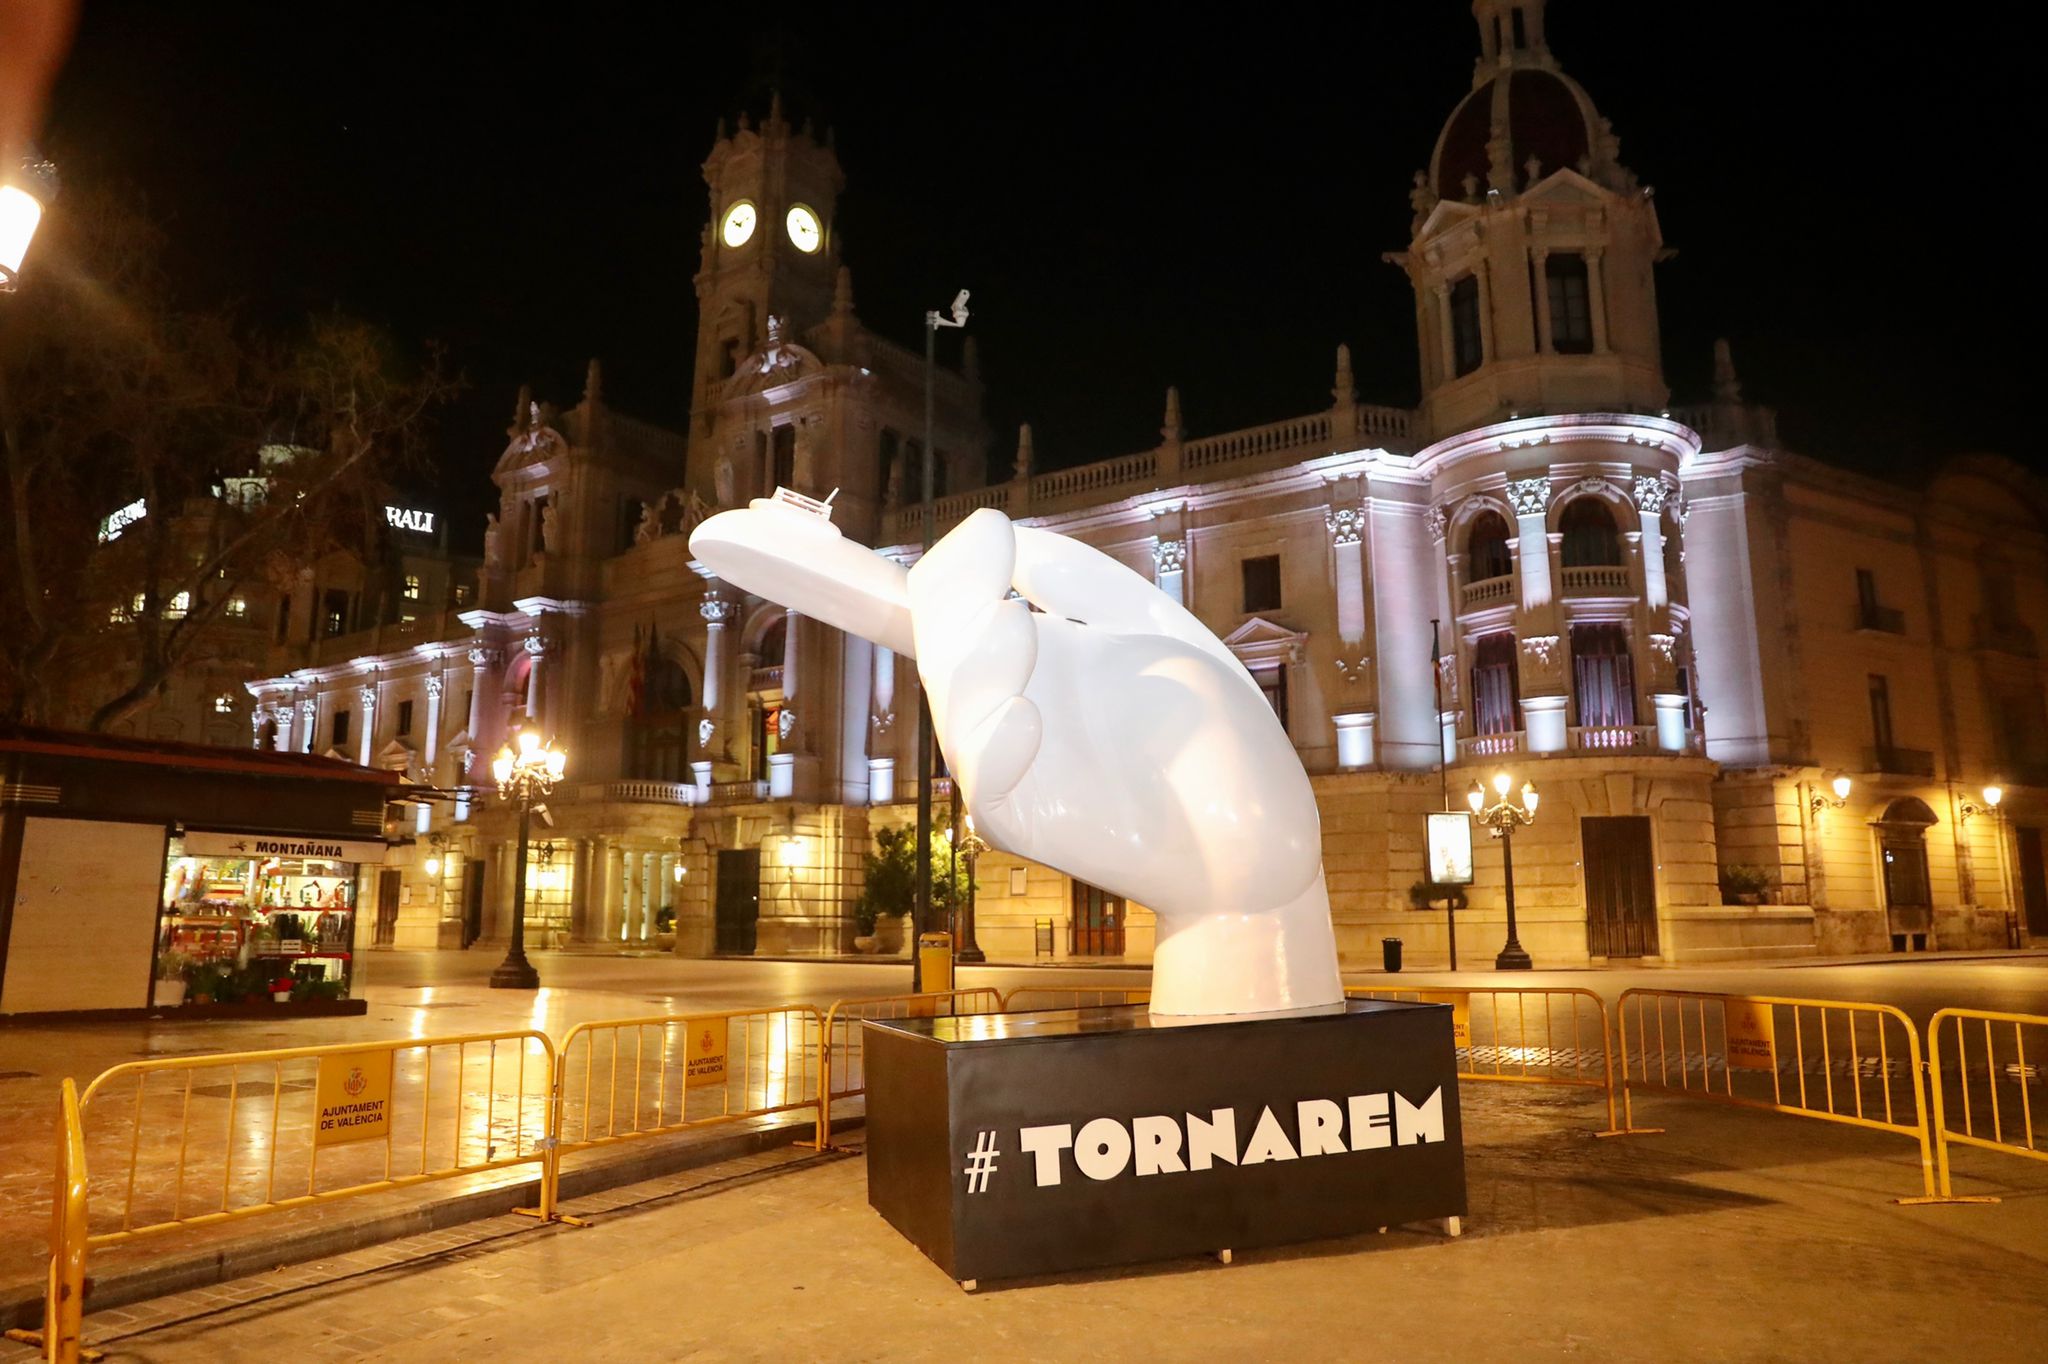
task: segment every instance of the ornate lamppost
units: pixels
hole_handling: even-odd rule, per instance
[[[1506,941],[1495,961],[1496,970],[1530,970],[1533,964],[1529,955],[1518,941],[1512,851],[1512,835],[1516,827],[1533,823],[1537,813],[1538,796],[1532,782],[1525,781],[1521,787],[1519,804],[1507,800],[1512,778],[1502,770],[1492,778],[1497,801],[1488,807],[1485,789],[1475,780],[1468,792],[1468,802],[1476,818],[1490,830],[1493,837],[1502,841],[1506,913]]]
[[[31,152],[12,167],[0,167],[0,293],[14,292],[26,256],[48,205],[57,193],[57,179],[54,165]]]
[[[960,845],[960,853],[966,860],[969,879],[969,895],[962,923],[961,943],[956,954],[956,961],[975,965],[986,961],[985,955],[979,947],[976,932],[976,869],[979,856],[990,848],[987,842],[978,836],[971,813],[965,820],[965,836]]]
[[[501,748],[492,765],[501,798],[517,804],[520,812],[518,849],[515,871],[511,940],[505,960],[493,971],[488,984],[493,988],[533,989],[539,987],[539,975],[525,955],[524,936],[527,861],[531,814],[535,803],[547,796],[566,768],[566,754],[524,728],[517,733],[512,744]]]

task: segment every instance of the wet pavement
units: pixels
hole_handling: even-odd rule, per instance
[[[1238,1255],[1231,1267],[1197,1259],[959,1289],[866,1207],[862,1158],[781,1148],[574,1202],[587,1230],[498,1217],[87,1317],[87,1337],[119,1362],[234,1359],[755,1360],[1295,1359],[1349,1356],[1424,1361],[1555,1357],[1588,1360],[2037,1359],[2048,1325],[2048,1166],[1988,1155],[1968,1157],[1967,1188],[2003,1195],[2001,1204],[1901,1208],[1890,1197],[1917,1175],[1911,1145],[1884,1134],[1680,1101],[1655,1101],[1667,1135],[1599,1141],[1597,1097],[1564,1089],[1463,1085],[1471,1207],[1463,1238],[1448,1239],[1438,1224]],[[0,1345],[0,1364],[30,1352]]]
[[[907,964],[712,961],[536,954],[547,987],[531,994],[487,989],[494,953],[385,953],[366,962],[366,1017],[272,1020],[253,1007],[248,1020],[0,1027],[0,1284],[41,1278],[59,1078],[89,1078],[123,1062],[242,1050],[405,1039],[394,1074],[394,1120],[386,1140],[314,1151],[307,1136],[313,1116],[317,1061],[221,1066],[110,1081],[89,1107],[87,1123],[96,1233],[385,1178],[533,1159],[544,1134],[547,1058],[534,1041],[432,1043],[446,1035],[539,1031],[560,1042],[579,1022],[796,1003],[822,1007],[837,999],[894,993],[908,986]],[[563,1136],[572,1142],[741,1108],[803,1103],[814,1090],[818,1057],[784,1016],[763,1014],[738,1026],[731,1043],[736,1060],[723,1088],[684,1085],[680,1033],[660,1028],[582,1036],[562,1059],[567,1078]],[[1503,974],[1419,972],[1356,977],[1366,987],[1497,986],[1593,989],[1611,1004],[1627,986],[1871,1000],[1896,1004],[1920,1022],[1944,1004],[2048,1013],[2048,955],[1978,960],[1931,958],[1822,966]],[[1143,986],[1145,972],[1010,968],[961,971],[960,986]],[[94,1253],[98,1264],[147,1260],[164,1241],[147,1240]],[[1560,1030],[1541,1039],[1544,1055],[1582,1053]],[[514,1164],[500,1176],[530,1178],[533,1166]],[[279,1214],[311,1218],[326,1209]],[[1530,1042],[1503,1035],[1482,1042]]]

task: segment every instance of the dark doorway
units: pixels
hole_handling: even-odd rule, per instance
[[[1581,826],[1586,889],[1588,952],[1593,957],[1620,958],[1653,956],[1659,953],[1651,826],[1648,816],[1582,817]]]
[[[2048,942],[2048,860],[2044,860],[2043,829],[2023,826],[2016,829],[2019,880],[2028,934],[2034,938]]]
[[[395,928],[398,919],[402,889],[402,874],[396,869],[385,869],[379,873],[377,909],[372,946],[389,947],[395,942]]]
[[[1123,899],[1077,879],[1072,881],[1072,956],[1123,956],[1125,949],[1126,908]]]
[[[752,955],[756,949],[760,882],[760,851],[756,849],[720,850],[717,858],[715,914],[715,952],[720,955]]]
[[[1926,950],[1932,917],[1931,887],[1925,845],[1925,830],[1937,822],[1932,810],[1918,798],[1906,797],[1891,802],[1878,824],[1888,925],[1893,951]]]
[[[462,946],[466,948],[482,936],[483,904],[488,862],[484,857],[471,857],[464,860]]]

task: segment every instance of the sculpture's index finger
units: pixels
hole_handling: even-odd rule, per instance
[[[1015,528],[1015,568],[1012,581],[1018,593],[1044,612],[1113,632],[1167,636],[1204,651],[1250,681],[1240,662],[1195,616],[1127,566],[1087,544],[1055,532],[1021,526]]]

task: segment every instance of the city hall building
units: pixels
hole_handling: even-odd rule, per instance
[[[2039,641],[2048,630],[2048,497],[2040,480],[1998,456],[1957,457],[1911,488],[1876,481],[1780,447],[1771,412],[1747,402],[1725,347],[1705,402],[1674,406],[1660,363],[1655,267],[1667,251],[1652,196],[1622,161],[1615,132],[1546,45],[1541,0],[1477,0],[1480,58],[1413,187],[1410,241],[1387,258],[1412,280],[1422,396],[1414,409],[1361,402],[1345,347],[1333,345],[1329,405],[1250,429],[1192,437],[1169,391],[1158,445],[1078,467],[1038,471],[1026,427],[998,483],[973,355],[936,376],[939,529],[983,506],[1085,540],[1145,576],[1211,626],[1268,694],[1315,785],[1339,946],[1362,965],[1393,935],[1421,962],[1443,959],[1446,916],[1425,885],[1424,816],[1501,771],[1541,792],[1539,817],[1514,837],[1520,936],[1540,966],[2003,946],[2047,937],[2048,744]],[[718,136],[709,155],[691,420],[681,433],[655,428],[610,406],[594,361],[581,400],[560,409],[522,393],[494,479],[499,492],[472,601],[392,630],[316,637],[248,689],[255,742],[392,769],[453,796],[417,807],[362,933],[403,948],[503,938],[512,908],[514,818],[490,790],[489,757],[521,723],[553,735],[570,757],[526,875],[528,940],[551,945],[773,955],[845,952],[875,832],[913,819],[915,664],[719,581],[689,555],[688,533],[705,515],[787,487],[831,502],[842,531],[908,564],[919,544],[923,360],[863,326],[834,227],[843,178],[832,146],[771,111]],[[979,865],[979,939],[992,958],[1149,955],[1149,911],[997,851]],[[1459,939],[1467,961],[1489,957],[1504,936],[1502,857],[1482,836]]]

